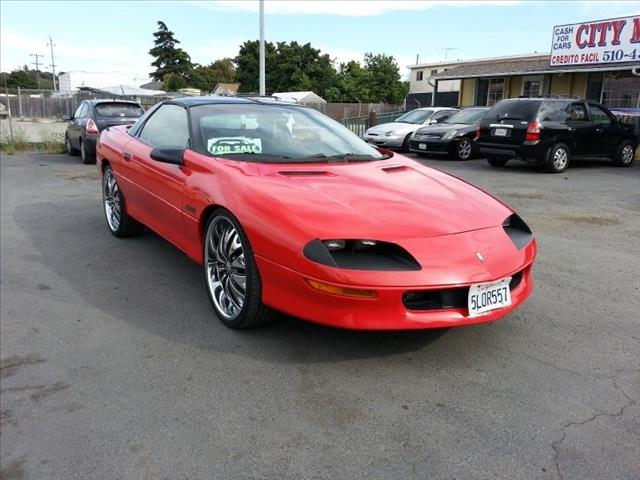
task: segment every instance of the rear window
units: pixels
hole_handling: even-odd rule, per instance
[[[485,118],[490,120],[511,119],[526,121],[532,121],[536,120],[538,109],[542,101],[536,101],[508,100],[503,100],[495,105]]]
[[[101,117],[113,117],[136,118],[142,115],[144,111],[139,105],[127,103],[117,103],[105,103],[96,105],[95,108],[96,114]]]

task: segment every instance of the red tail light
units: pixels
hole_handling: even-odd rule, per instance
[[[536,122],[529,122],[525,138],[525,141],[539,141],[541,137],[541,127],[540,123]]]
[[[97,135],[100,133],[98,128],[93,119],[89,119],[86,124],[85,129],[85,133],[89,135]]]
[[[475,138],[479,138],[481,134],[481,129],[478,125],[478,129],[477,127],[475,134]]]

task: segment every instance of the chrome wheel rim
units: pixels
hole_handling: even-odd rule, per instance
[[[561,170],[565,168],[568,162],[568,156],[567,151],[563,148],[559,148],[554,152],[553,159],[553,165],[557,170]]]
[[[471,144],[468,140],[464,140],[459,143],[458,148],[458,153],[460,158],[465,160],[469,158],[471,154],[471,150],[472,148]]]
[[[104,174],[103,183],[103,193],[104,207],[107,221],[110,228],[114,232],[118,230],[121,220],[121,204],[118,185],[114,174],[112,170],[108,169]]]
[[[626,164],[630,163],[633,158],[633,153],[634,155],[633,149],[631,145],[627,145],[623,148],[622,153],[622,160],[624,164]]]
[[[210,223],[206,233],[205,260],[208,287],[214,304],[218,313],[228,320],[233,320],[239,316],[245,303],[246,291],[246,279],[245,256],[240,236],[232,222],[224,216],[217,216]]]

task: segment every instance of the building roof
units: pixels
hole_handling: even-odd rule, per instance
[[[466,78],[495,77],[515,75],[558,73],[566,73],[580,71],[602,71],[625,70],[633,66],[629,64],[589,65],[558,67],[549,67],[550,55],[529,55],[516,57],[502,57],[491,59],[468,61],[432,76],[437,80],[449,80]]]
[[[167,93],[160,90],[150,90],[128,85],[113,85],[115,86],[102,87],[98,88],[87,86],[79,87],[80,90],[86,90],[120,96],[134,96],[138,97],[151,96]]]
[[[306,104],[327,104],[326,100],[311,91],[303,91],[299,92],[281,92],[273,93],[272,96],[278,99],[288,101],[293,101],[297,103]]]
[[[240,83],[218,83],[215,88],[213,92],[214,95],[227,94],[236,94],[240,86]]]

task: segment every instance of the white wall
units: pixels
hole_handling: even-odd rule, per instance
[[[412,68],[410,71],[410,93],[430,93],[433,91],[433,87],[429,83],[430,76],[432,70],[438,70],[438,74],[451,66],[448,65],[435,65],[431,66],[426,66],[419,68]],[[446,80],[438,82],[438,92],[454,92],[460,90],[460,80]],[[423,71],[423,81],[416,80],[416,72]],[[431,83],[435,84],[435,79],[432,79]]]

